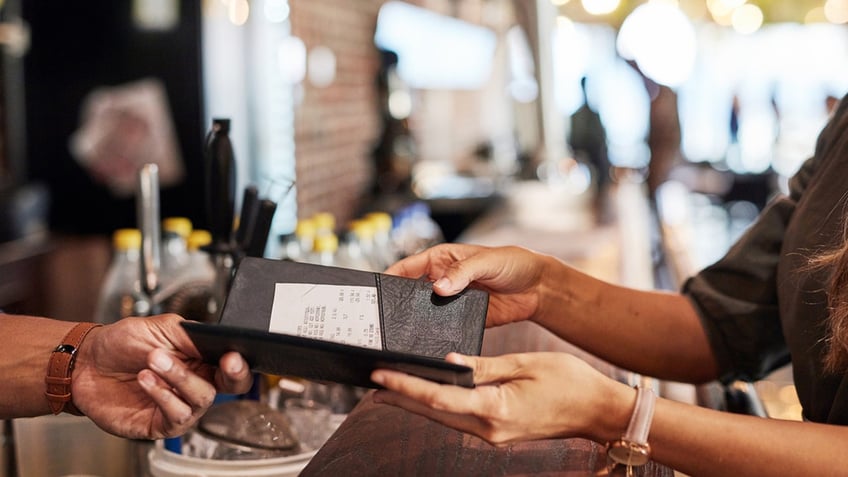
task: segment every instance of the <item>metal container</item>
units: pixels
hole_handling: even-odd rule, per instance
[[[145,475],[138,473],[133,464],[133,442],[107,433],[99,428],[87,417],[64,415],[55,416],[51,415],[31,418],[20,418],[13,420],[15,454],[18,477],[41,476],[63,476],[77,474],[106,477],[139,477]]]

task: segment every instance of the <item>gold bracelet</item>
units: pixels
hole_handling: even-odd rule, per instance
[[[45,380],[47,387],[45,394],[53,414],[59,414],[64,411],[76,415],[83,415],[72,403],[71,388],[72,374],[78,349],[88,333],[94,328],[102,325],[94,323],[78,323],[71,329],[56,348],[52,351]]]
[[[652,420],[657,397],[649,386],[636,386],[637,394],[635,406],[627,428],[621,439],[607,444],[607,455],[614,462],[628,466],[643,466],[650,460],[651,450],[647,440]]]

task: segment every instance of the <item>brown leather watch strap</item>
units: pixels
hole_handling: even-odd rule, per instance
[[[47,387],[45,394],[53,414],[58,414],[64,411],[76,415],[83,415],[72,403],[71,388],[72,374],[78,348],[87,335],[92,329],[102,325],[94,323],[78,323],[71,329],[56,348],[52,351],[45,380]]]

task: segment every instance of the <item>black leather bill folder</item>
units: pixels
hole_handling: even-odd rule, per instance
[[[227,351],[240,351],[254,371],[374,388],[378,386],[370,380],[371,371],[378,368],[394,369],[441,383],[474,387],[471,368],[444,361],[444,355],[453,351],[469,355],[480,355],[489,295],[485,291],[469,288],[451,298],[436,295],[428,281],[344,268],[251,257],[246,257],[239,263],[218,324],[209,324],[187,321],[182,324],[205,359],[215,363]]]

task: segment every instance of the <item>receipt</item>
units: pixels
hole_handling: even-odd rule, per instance
[[[278,333],[382,350],[381,329],[379,315],[379,306],[376,287],[361,286],[291,283],[276,283],[268,331]]]

